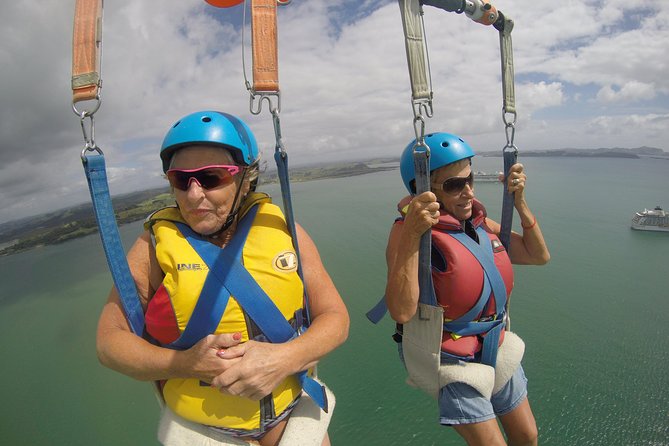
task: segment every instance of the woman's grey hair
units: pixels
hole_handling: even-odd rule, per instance
[[[247,167],[248,171],[247,170],[246,178],[253,182],[254,181],[258,182],[257,181],[260,174],[261,155],[259,152],[255,160],[252,164]]]

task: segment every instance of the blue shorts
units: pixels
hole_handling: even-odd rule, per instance
[[[457,382],[449,384],[440,390],[439,401],[440,423],[447,426],[482,422],[510,412],[518,406],[527,396],[527,381],[521,364],[512,377],[503,388],[488,400],[472,387],[462,382]]]

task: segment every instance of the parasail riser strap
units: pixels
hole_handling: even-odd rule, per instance
[[[140,336],[144,333],[144,312],[137,291],[125,254],[121,240],[109,192],[104,156],[98,148],[98,154],[90,155],[82,155],[82,159],[102,243],[107,261],[114,283],[119,294],[122,306],[131,328],[134,333]]]

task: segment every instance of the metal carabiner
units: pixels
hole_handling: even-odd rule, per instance
[[[413,123],[415,135],[416,145],[421,146],[426,146],[424,142],[425,130],[425,120],[422,115],[419,114],[414,117]],[[428,150],[429,153],[429,147]]]
[[[80,122],[82,130],[84,141],[84,146],[81,153],[81,158],[83,162],[87,162],[86,157],[87,152],[93,151],[97,151],[100,155],[104,155],[102,151],[95,142],[95,133],[94,112],[83,111],[79,114],[80,118]],[[89,125],[88,130],[85,122],[87,118],[89,121]]]
[[[507,147],[515,145],[514,144],[515,132],[515,128],[514,124],[511,123],[506,125],[505,130],[506,137]]]
[[[515,111],[511,112],[507,112],[504,108],[502,118],[505,125],[505,129],[506,141],[507,143],[505,147],[514,147],[515,130],[515,126],[517,115]],[[507,115],[511,117],[511,119],[507,119]]]
[[[512,151],[517,155],[518,150],[514,143],[515,131],[515,127],[513,123],[508,123],[505,128],[506,138],[507,141],[506,144],[502,150],[503,153]]]
[[[95,140],[95,135],[94,114],[86,111],[82,111],[80,115],[80,123],[86,149],[92,149],[96,147]],[[88,117],[89,125],[88,130],[85,122]]]
[[[276,108],[272,108],[270,111],[272,115],[276,143],[275,148],[275,152],[280,152],[284,155],[286,152],[282,139],[281,127],[280,123],[279,110]]]

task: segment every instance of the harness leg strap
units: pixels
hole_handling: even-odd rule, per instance
[[[419,309],[410,321],[403,325],[402,348],[405,364],[408,374],[407,383],[424,391],[434,398],[438,398],[440,388],[439,373],[441,350],[441,339],[443,331],[443,307],[418,303]],[[418,313],[422,314],[421,318]]]
[[[320,446],[327,432],[335,405],[335,397],[331,390],[326,386],[319,382],[325,390],[328,404],[328,412],[322,411],[314,400],[307,394],[303,393],[297,405],[289,417],[287,425],[280,442],[278,446]]]

